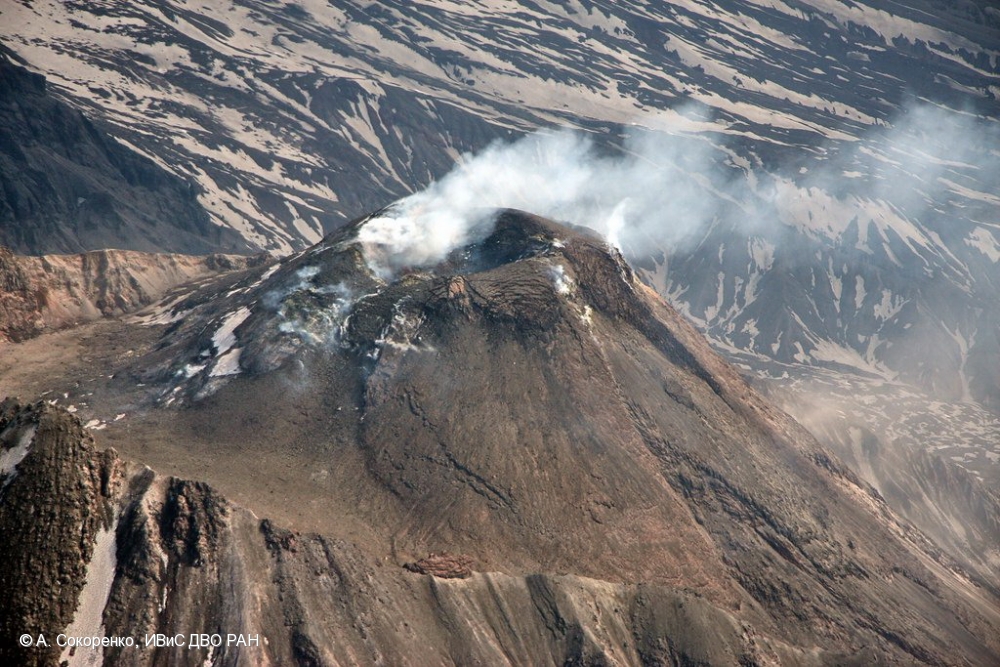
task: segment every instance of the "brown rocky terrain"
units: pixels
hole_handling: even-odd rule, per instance
[[[45,404],[23,406],[7,401],[0,424],[7,436],[34,425],[38,429],[2,504],[8,509],[25,497],[53,499],[54,519],[43,524],[3,512],[0,527],[6,544],[22,538],[46,557],[17,560],[5,571],[0,620],[5,664],[54,664],[61,650],[11,649],[21,633],[43,634],[67,626],[84,585],[102,587],[95,631],[102,636],[133,636],[142,647],[104,649],[103,658],[110,664],[201,664],[208,659],[214,664],[536,664],[540,662],[598,664],[611,660],[626,664],[688,659],[717,664],[768,662],[800,653],[757,634],[733,615],[695,594],[648,584],[613,584],[567,574],[514,576],[501,573],[470,572],[461,579],[414,573],[371,557],[344,540],[283,530],[232,504],[205,485],[157,475],[148,469],[123,462],[111,449],[98,453],[75,417]],[[189,633],[259,635],[259,646],[146,648],[144,634],[175,633],[182,627]],[[94,534],[113,526],[115,533],[112,578],[95,579]],[[57,478],[88,502],[52,497],[45,486]],[[55,531],[66,548],[45,549]],[[59,573],[69,573],[76,586],[59,586]],[[77,615],[95,610],[78,607]]]
[[[10,647],[16,645],[19,634],[36,628],[67,627],[73,618],[87,574],[87,564],[93,560],[97,532],[111,528],[114,513],[112,499],[120,473],[118,460],[113,451],[98,452],[91,437],[84,432],[78,420],[68,419],[68,414],[43,403],[23,407],[11,399],[0,402],[0,439],[3,449],[0,512],[5,559],[0,578],[4,598],[0,626],[7,664],[17,664],[21,659],[11,661]],[[51,662],[57,652],[43,651],[30,656],[40,664]],[[23,458],[17,462],[18,450]]]
[[[179,285],[221,273],[242,270],[265,263],[266,255],[251,257],[218,254],[195,256],[116,250],[104,250],[68,255],[19,256],[0,246],[0,342],[18,342],[48,330],[58,329],[97,319],[124,315],[159,300],[167,291]]]
[[[93,378],[47,379],[70,402],[89,396],[83,419],[103,418],[98,438],[120,455],[91,447],[77,417],[43,405],[4,408],[3,451],[17,450],[31,424],[36,430],[0,501],[0,542],[38,547],[46,539],[69,565],[34,568],[30,588],[9,593],[52,610],[29,618],[0,598],[5,647],[21,632],[56,634],[70,621],[66,599],[98,599],[73,616],[100,617],[105,634],[138,637],[153,633],[260,634],[260,647],[107,649],[109,664],[553,664],[994,664],[1000,657],[1000,602],[995,583],[970,576],[785,414],[771,406],[713,351],[685,320],[637,280],[620,256],[591,235],[522,213],[505,212],[490,234],[435,265],[383,280],[371,270],[356,236],[364,219],[272,270],[204,286],[164,311],[175,321],[152,328],[139,322],[116,324],[115,338],[136,349]],[[46,536],[23,516],[65,484],[84,499],[51,505]],[[112,552],[85,521],[103,502],[117,522]],[[110,576],[85,578],[104,582],[103,595],[80,594],[80,569],[110,571],[92,554],[114,553]],[[81,454],[50,456],[59,432],[78,444]],[[11,660],[44,660],[53,655],[17,649]]]

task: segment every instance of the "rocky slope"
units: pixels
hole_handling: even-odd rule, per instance
[[[197,189],[191,182],[166,171],[113,138],[77,110],[51,94],[46,78],[21,67],[7,48],[0,46],[0,244],[25,255],[116,248],[168,252],[208,252],[221,249],[244,250],[248,247],[237,236],[215,227],[196,199]]]
[[[243,270],[267,262],[267,256],[249,257],[217,254],[201,256],[171,255],[112,250],[97,251],[75,255],[19,256],[0,246],[0,342],[18,342],[47,331],[71,326],[99,318],[121,316],[151,304],[179,285],[222,273]]]
[[[343,540],[285,530],[234,505],[204,484],[159,476],[147,468],[126,464],[111,449],[100,453],[74,416],[45,404],[23,406],[7,400],[0,415],[5,444],[27,439],[29,451],[6,486],[0,506],[0,533],[13,550],[5,572],[0,615],[1,655],[8,662],[27,665],[102,659],[112,664],[381,664],[537,664],[541,662],[591,664],[612,660],[625,664],[686,660],[723,664],[748,664],[803,655],[782,644],[760,636],[733,614],[694,594],[651,584],[614,584],[566,574],[518,576],[470,571],[458,579],[419,574],[373,559]],[[99,649],[13,648],[22,632],[54,642],[62,629],[71,636],[130,637],[140,646]],[[54,511],[54,520],[42,524],[11,509],[40,500],[39,512]],[[185,631],[184,646],[145,646],[145,635],[175,636]],[[190,633],[223,636],[222,646],[190,647]],[[57,496],[47,486],[59,478],[67,491]]]
[[[4,40],[69,103],[184,182],[197,182],[197,201],[217,225],[236,230],[247,243],[285,253],[304,246],[345,221],[422,186],[446,172],[461,153],[540,127],[567,126],[588,129],[612,152],[631,131],[668,138],[647,159],[646,190],[667,190],[676,180],[685,205],[652,207],[640,223],[652,232],[630,254],[646,280],[712,337],[720,350],[778,390],[836,375],[868,400],[871,383],[890,383],[927,425],[910,438],[912,420],[866,419],[871,412],[895,413],[895,398],[875,407],[858,400],[844,407],[856,417],[825,441],[831,446],[851,442],[850,427],[880,433],[888,460],[933,455],[992,487],[1000,472],[998,403],[996,286],[1000,280],[1000,243],[997,236],[997,100],[1000,93],[1000,16],[987,0],[870,2],[798,1],[570,2],[462,3],[440,2],[188,2],[183,5],[151,0],[120,5],[85,1],[0,4]],[[669,232],[678,226],[694,230],[680,245]],[[804,415],[815,397],[801,396],[796,415]],[[514,195],[499,205],[525,207]]]
[[[273,3],[244,0],[176,3],[148,0],[123,5],[49,0],[27,4],[5,1],[0,34],[14,51],[51,79],[70,102],[109,125],[117,136],[181,177],[198,181],[201,202],[217,224],[232,228],[258,247],[282,253],[318,241],[323,232],[440,178],[462,152],[481,149],[492,140],[542,127],[572,126],[619,136],[624,125],[697,131],[721,149],[716,157],[756,172],[794,176],[798,168],[824,165],[870,132],[898,122],[909,100],[922,99],[950,108],[992,113],[1000,90],[1000,18],[986,0],[950,5],[924,0],[885,3],[820,0],[742,3],[726,0],[659,3],[594,1],[478,3],[388,1],[362,6],[346,1]],[[702,111],[698,122],[687,122],[677,111],[686,101]],[[955,196],[979,187],[953,178]],[[875,145],[876,155],[894,158]]]
[[[908,387],[841,376],[760,383],[769,398],[791,414],[881,494],[894,509],[934,539],[949,554],[986,578],[995,579],[1000,568],[1000,503],[996,462],[990,460],[1000,426],[996,417],[975,404],[938,402]],[[982,476],[971,473],[969,469],[983,471]],[[986,460],[976,461],[986,452]]]
[[[68,414],[45,405],[22,406],[15,401],[7,400],[0,404],[0,529],[6,554],[2,577],[3,598],[0,626],[4,662],[52,664],[58,652],[41,652],[28,659],[28,654],[14,649],[21,634],[45,627],[64,628],[71,623],[87,578],[87,564],[96,561],[95,544],[113,528],[115,486],[119,481],[118,461],[113,452],[97,452],[92,438]],[[83,609],[79,616],[95,612],[91,609]]]
[[[846,660],[986,665],[999,657],[997,587],[948,558],[793,421],[769,405],[670,307],[638,281],[619,255],[588,233],[514,211],[442,260],[386,271],[365,230],[393,212],[366,217],[276,268],[194,293],[168,312],[186,314],[108,377],[80,383],[77,392],[94,392],[92,410],[131,403],[134,414],[106,424],[100,438],[130,457],[207,482],[270,522],[261,522],[208,487],[131,469],[112,493],[117,518],[114,581],[105,581],[103,620],[106,633],[259,633],[268,640],[261,649],[122,651],[105,657],[143,664],[166,660],[322,664],[614,663],[841,664]],[[17,446],[32,413],[20,412],[4,438]],[[27,631],[57,633],[66,616]],[[25,461],[42,448],[36,434]],[[21,512],[4,497],[5,512]]]

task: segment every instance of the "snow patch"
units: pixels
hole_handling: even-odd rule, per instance
[[[280,263],[276,263],[267,269],[261,276],[254,286],[258,285],[268,280],[280,267]]]
[[[209,376],[214,377],[237,375],[240,373],[240,359],[242,348],[237,347],[229,350],[218,358]]]
[[[237,310],[226,315],[221,325],[214,335],[212,339],[217,355],[223,355],[236,344],[235,329],[238,327],[250,316],[251,312],[249,308],[243,306]]]
[[[889,290],[883,289],[881,295],[881,300],[873,308],[874,317],[884,322],[890,319],[899,313],[906,301],[903,297],[895,296]]]
[[[202,371],[207,367],[207,364],[186,364],[183,368],[178,371],[178,375],[183,374],[188,380]]]
[[[135,322],[143,326],[165,325],[174,323],[184,318],[190,311],[190,309],[175,310],[178,305],[185,299],[190,296],[190,292],[184,292],[167,302],[154,306],[148,314],[138,315],[129,320]]]
[[[758,237],[754,237],[749,240],[748,247],[748,252],[754,263],[763,273],[773,268],[775,246],[762,238]]]
[[[717,316],[724,302],[725,290],[725,275],[722,271],[717,273],[717,287],[716,304],[706,307],[704,314],[704,320],[707,324],[713,322]]]
[[[996,263],[1000,258],[1000,246],[991,231],[982,227],[976,227],[965,241],[965,244],[976,249],[988,258],[991,262]]]
[[[834,302],[839,312],[842,297],[843,287],[842,279],[836,275],[832,265],[832,258],[828,262],[828,270],[827,272],[830,284],[834,297]]]
[[[37,428],[35,425],[31,425],[22,432],[16,443],[12,448],[0,450],[0,477],[4,478],[2,486],[0,486],[0,492],[11,482],[16,474],[16,468],[18,464],[22,462],[29,452]]]
[[[860,310],[861,306],[863,305],[866,294],[864,279],[861,275],[856,275],[855,296],[855,310]]]
[[[103,620],[103,613],[110,594],[116,571],[116,534],[118,523],[117,516],[110,528],[100,530],[97,535],[92,556],[87,568],[84,586],[81,592],[73,620],[65,632],[66,636],[79,637],[105,637],[105,630]],[[60,657],[60,661],[68,661],[70,667],[98,666],[103,664],[103,647],[77,647],[71,654],[71,648],[67,646]]]

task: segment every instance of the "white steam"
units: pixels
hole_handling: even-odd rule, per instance
[[[851,220],[886,220],[902,236],[923,243],[923,235],[899,217],[917,220],[943,203],[953,207],[950,213],[983,219],[996,217],[999,154],[997,122],[926,105],[911,105],[891,127],[874,127],[856,141],[822,146],[800,156],[808,166],[785,164],[781,174],[769,170],[754,153],[726,146],[722,134],[691,131],[713,126],[707,123],[693,125],[690,112],[657,119],[657,130],[631,128],[619,149],[600,148],[588,134],[566,130],[538,132],[510,143],[496,142],[477,155],[465,155],[448,175],[364,223],[357,235],[371,269],[385,280],[402,270],[434,265],[462,246],[479,241],[492,231],[496,209],[512,208],[591,228],[634,260],[672,249],[716,219],[758,235],[790,227],[825,236],[834,243]]]
[[[709,163],[710,144],[681,134],[656,133],[634,134],[627,138],[622,151],[614,156],[600,155],[593,141],[584,134],[570,131],[539,132],[508,144],[497,142],[475,156],[467,155],[453,171],[424,190],[402,200],[363,225],[357,235],[372,271],[386,279],[402,269],[428,266],[440,262],[453,250],[486,237],[491,232],[496,209],[514,208],[550,218],[590,227],[618,246],[627,241],[627,236],[648,231],[648,223],[655,223],[657,237],[669,241],[700,225],[713,211],[709,200],[681,165],[686,162]]]
[[[557,293],[565,296],[570,294],[573,289],[573,280],[571,276],[567,274],[564,265],[558,264],[549,268],[549,274],[552,280]]]
[[[296,337],[303,342],[313,344],[340,344],[352,308],[356,300],[354,292],[342,281],[334,284],[317,284],[316,280],[320,273],[320,266],[305,266],[295,272],[296,282],[282,289],[269,292],[264,296],[264,303],[270,309],[276,311],[277,328],[280,333]]]

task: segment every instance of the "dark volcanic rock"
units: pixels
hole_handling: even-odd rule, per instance
[[[223,662],[326,664],[843,664],[849,661],[989,665],[1000,656],[997,592],[977,584],[790,418],[767,403],[672,308],[639,282],[618,254],[592,235],[523,213],[505,210],[486,234],[432,266],[413,268],[385,280],[369,267],[357,236],[364,219],[246,283],[221,280],[184,302],[185,317],[162,331],[161,341],[117,371],[113,388],[146,411],[116,435],[113,425],[103,435],[126,448],[148,440],[157,446],[143,450],[168,465],[202,455],[213,464],[197,472],[272,521],[262,521],[208,486],[131,468],[115,492],[117,561],[102,618],[107,634],[257,634],[268,641],[209,650],[114,648],[104,652],[109,662],[135,664]],[[3,511],[17,517],[25,505],[7,506]]]
[[[196,9],[155,0],[116,3],[40,1],[12,4],[0,28],[6,44],[48,78],[48,91],[86,114],[95,126],[193,183],[213,222],[236,230],[248,244],[284,252],[300,248],[352,217],[440,178],[462,154],[540,127],[570,126],[589,129],[613,154],[623,133],[682,135],[692,128],[666,109],[705,120],[681,147],[662,151],[664,190],[687,174],[693,209],[717,211],[681,248],[668,242],[679,216],[658,207],[642,217],[652,235],[632,249],[651,282],[727,352],[780,387],[801,376],[841,379],[850,398],[876,396],[870,380],[928,393],[908,400],[927,427],[884,418],[902,401],[892,395],[877,407],[855,400],[831,446],[851,438],[850,428],[886,433],[884,469],[911,451],[938,452],[947,466],[960,467],[995,488],[1000,477],[1000,389],[997,298],[997,174],[1000,19],[993,0],[947,3],[936,0],[787,2],[555,3],[479,4],[474,12],[443,5],[390,0],[364,6],[341,0],[314,6],[292,3],[204,3]],[[16,123],[9,158],[12,203],[52,205],[75,225],[111,223],[102,216],[107,198],[87,198],[78,211],[74,193],[52,192],[23,161],[17,155],[27,123]],[[887,493],[893,508],[965,553],[979,551],[947,507],[963,503],[962,497],[942,498],[945,507],[911,498],[912,511]],[[40,77],[3,102],[45,118]],[[78,159],[50,179],[52,187],[78,187]],[[970,400],[983,404],[977,419],[965,413]],[[83,136],[68,125],[60,140]],[[859,469],[878,488],[886,483]]]
[[[995,592],[986,587],[964,588],[966,575],[922,534],[893,514],[880,495],[818,444],[802,427],[764,401],[673,309],[637,280],[621,257],[592,235],[522,213],[506,211],[487,235],[434,266],[411,269],[386,282],[370,270],[356,236],[364,218],[281,265],[259,285],[201,296],[184,321],[166,331],[157,349],[138,360],[121,382],[149,384],[152,409],[170,399],[169,424],[236,458],[268,457],[287,448],[326,463],[325,482],[299,497],[338,517],[324,530],[362,535],[362,551],[376,555],[444,553],[465,554],[482,570],[510,573],[562,572],[624,586],[642,584],[696,592],[713,608],[727,609],[774,642],[804,650],[872,652],[881,659],[957,662],[991,660],[998,648],[988,634],[997,623]],[[290,533],[271,538],[272,552],[283,559],[313,551],[310,540]],[[410,566],[433,574],[443,559]],[[233,339],[224,350],[214,343],[230,330]],[[261,506],[282,513],[281,506],[260,498]],[[224,358],[238,348],[235,370]]]
[[[723,664],[758,664],[795,651],[761,636],[731,614],[694,595],[654,585],[620,585],[572,576],[483,574],[468,572],[469,558],[436,554],[417,563],[436,577],[414,577],[397,568],[386,568],[351,544],[319,535],[290,532],[232,505],[204,484],[159,477],[147,468],[124,466],[113,452],[98,453],[73,416],[45,404],[23,408],[11,400],[2,406],[4,438],[15,437],[34,424],[39,428],[28,456],[0,504],[0,537],[11,547],[0,615],[5,640],[0,652],[6,664],[56,664],[59,650],[12,648],[23,631],[52,640],[74,618],[84,579],[93,576],[94,526],[114,527],[115,565],[94,634],[135,638],[137,646],[105,648],[102,655],[107,664],[265,664],[334,664],[348,659],[354,664],[459,664],[482,663],[637,664],[655,659]],[[52,505],[42,489],[66,483],[70,488],[98,492],[99,507],[89,509],[57,494],[51,497],[67,504]],[[33,523],[11,519],[13,511],[32,506],[24,496],[31,490],[56,519]],[[186,646],[145,646],[144,638],[158,633],[169,639],[183,633]],[[217,649],[190,646],[191,634],[223,637]],[[60,434],[60,462],[45,455],[53,428]],[[41,526],[56,530],[27,545]],[[89,532],[75,534],[82,517]],[[101,657],[78,648],[78,657]],[[42,566],[21,567],[26,558]]]
[[[17,641],[24,632],[36,638],[45,632],[51,646],[55,642],[54,630],[66,627],[73,617],[99,531],[112,529],[115,511],[114,503],[123,470],[113,450],[97,452],[92,437],[83,430],[78,419],[43,402],[24,407],[11,398],[0,403],[0,450],[6,463],[17,461],[13,466],[4,465],[0,480],[0,542],[3,546],[4,564],[0,571],[0,662],[7,664],[52,664],[61,649],[23,649]],[[9,457],[20,449],[23,459]]]

